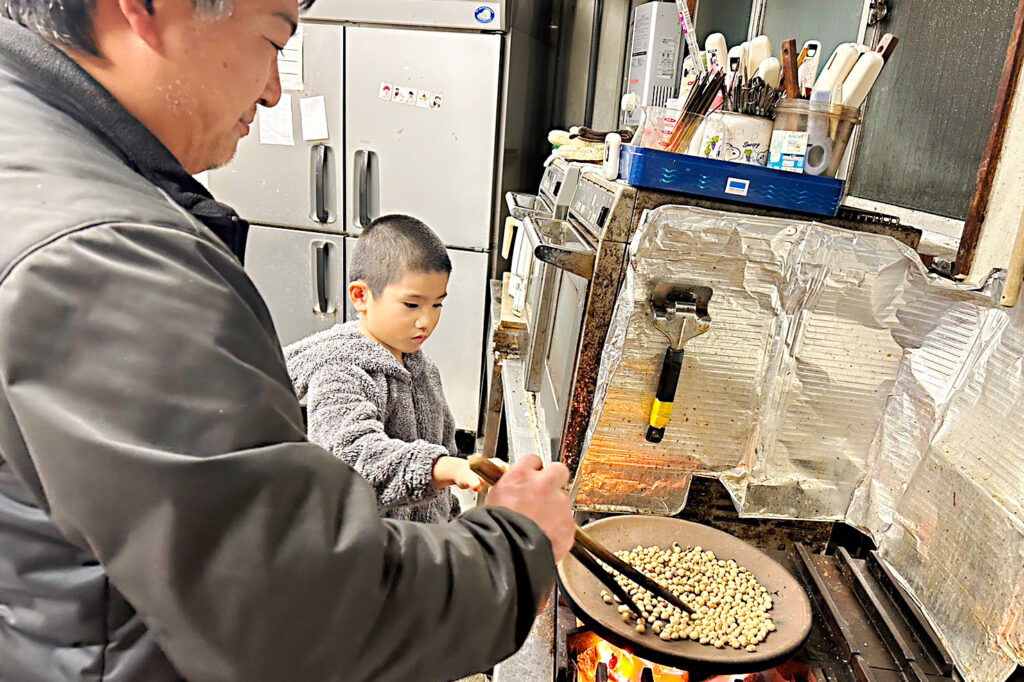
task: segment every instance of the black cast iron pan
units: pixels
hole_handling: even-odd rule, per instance
[[[651,662],[690,671],[691,677],[750,672],[766,670],[785,662],[801,647],[809,635],[812,622],[810,602],[802,586],[783,566],[755,547],[727,533],[703,525],[673,518],[629,515],[606,518],[587,525],[586,530],[593,538],[613,551],[645,546],[671,547],[674,542],[684,546],[699,545],[722,559],[731,559],[751,571],[772,596],[774,607],[771,614],[777,629],[758,645],[756,652],[727,648],[719,649],[693,641],[664,641],[649,631],[645,634],[636,633],[635,626],[623,621],[615,606],[606,604],[600,595],[605,586],[570,554],[558,565],[558,581],[566,600],[578,618],[599,636]]]

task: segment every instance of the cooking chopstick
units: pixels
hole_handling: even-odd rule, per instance
[[[574,544],[570,551],[584,567],[609,589],[619,600],[623,604],[632,610],[638,618],[642,612],[628,593],[600,563],[584,549]]]
[[[583,529],[576,527],[576,543],[583,545],[589,552],[618,572],[667,602],[687,613],[692,614],[694,610],[686,604],[669,590],[634,567],[621,559],[590,536]]]
[[[618,584],[608,572],[598,564],[596,560],[602,561],[614,570],[633,581],[638,585],[683,611],[690,614],[694,613],[693,609],[670,591],[628,563],[621,559],[577,526],[572,553],[585,567],[614,592],[628,605],[632,605],[636,614],[640,614],[635,604],[624,591],[620,592]],[[478,455],[469,456],[469,463],[472,471],[490,485],[495,485],[505,472],[484,456]],[[586,561],[580,555],[586,555]]]

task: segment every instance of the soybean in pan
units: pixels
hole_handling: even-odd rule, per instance
[[[685,547],[698,545],[714,552],[718,559],[732,560],[751,571],[773,599],[772,617],[777,629],[758,645],[755,652],[730,648],[719,649],[690,640],[664,641],[649,631],[645,634],[637,633],[634,625],[624,622],[615,608],[605,603],[600,594],[605,587],[570,554],[558,566],[558,580],[566,598],[577,617],[601,637],[646,659],[667,666],[710,674],[744,673],[769,669],[786,661],[802,646],[810,632],[812,620],[809,598],[799,582],[780,564],[753,546],[727,533],[702,525],[674,518],[628,515],[608,518],[586,525],[588,534],[614,552],[641,546],[671,547],[674,542]]]

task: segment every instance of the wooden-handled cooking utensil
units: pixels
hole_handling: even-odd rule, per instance
[[[687,613],[693,614],[693,609],[670,591],[616,555],[591,537],[581,527],[575,529],[575,540],[570,553],[627,606],[631,608],[635,614],[639,615],[641,611],[627,593],[601,564],[601,562],[648,591]],[[482,455],[472,455],[468,460],[472,471],[491,486],[495,485],[504,474],[504,470]]]
[[[659,282],[654,286],[650,299],[655,326],[667,337],[669,344],[664,357],[655,398],[652,406],[646,440],[653,443],[660,443],[670,419],[683,359],[683,347],[689,340],[706,332],[710,328],[711,319],[708,313],[708,306],[713,290],[709,287],[686,283],[670,282]]]
[[[797,49],[795,39],[789,39],[784,42],[782,46],[782,83],[786,93],[786,97],[790,99],[797,99],[800,95],[797,59]]]

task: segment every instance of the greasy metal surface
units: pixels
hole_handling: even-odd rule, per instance
[[[943,674],[950,672],[954,665],[953,660],[919,606],[900,584],[890,568],[879,558],[877,552],[871,551],[868,556],[866,563],[867,567],[888,593],[892,600],[908,617],[916,626],[920,626],[923,637],[921,644],[935,662],[938,670]]]
[[[597,247],[597,255],[580,334],[580,345],[576,360],[572,393],[563,428],[560,459],[573,472],[577,470],[584,437],[594,403],[594,392],[608,328],[614,308],[625,257],[625,245],[612,241],[602,240]]]
[[[535,247],[535,257],[550,265],[570,272],[588,280],[593,276],[595,254],[591,251],[581,251],[573,248],[542,244]]]
[[[582,226],[595,240],[614,241],[625,244],[631,241],[635,227],[635,204],[639,189],[617,181],[609,181],[600,175],[599,169],[584,169],[569,209],[569,217],[575,223]],[[669,203],[676,195],[661,193],[665,200],[661,203]]]
[[[926,623],[920,625],[914,618],[914,614],[909,612],[897,601],[876,574],[871,572],[867,560],[854,558],[841,547],[836,554],[840,568],[848,582],[852,586],[868,616],[875,625],[877,631],[882,634],[896,662],[906,668],[914,666],[929,675],[951,676],[952,666],[943,647],[937,652],[933,649]]]
[[[712,293],[711,288],[687,283],[669,282],[661,282],[654,285],[650,300],[655,326],[665,334],[670,347],[674,350],[683,350],[686,342],[710,329],[711,321],[707,309]]]
[[[602,584],[571,556],[562,561],[558,568],[559,584],[578,617],[604,638],[654,662],[694,671],[725,673],[764,670],[787,660],[807,639],[812,623],[810,602],[800,583],[779,563],[754,547],[721,531],[683,520],[660,517],[622,516],[604,519],[590,524],[585,529],[593,537],[613,551],[632,548],[638,545],[669,547],[674,542],[684,545],[699,545],[724,559],[731,559],[750,570],[773,597],[774,607],[771,613],[777,628],[753,653],[729,648],[719,649],[688,640],[666,642],[651,634],[641,635],[623,621],[615,608],[604,603],[601,597]]]
[[[812,587],[811,591],[829,627],[842,643],[847,659],[863,680],[914,679],[951,679],[952,671],[941,651],[935,650],[928,638],[927,632],[902,603],[894,601],[887,585],[869,572],[866,560],[853,558],[842,549],[834,556],[813,554],[798,546],[803,576]]]
[[[977,289],[930,277],[911,251],[890,239],[804,222],[771,220],[685,207],[655,209],[636,237],[636,267],[629,269],[605,348],[590,441],[573,486],[578,509],[675,515],[684,506],[693,474],[722,477],[743,515],[774,518],[842,520],[871,534],[884,561],[921,606],[964,677],[979,682],[1005,679],[1024,658],[1024,366],[1024,308],[999,308],[1000,277]],[[646,315],[651,282],[668,276],[706,282],[716,290],[709,311],[715,323],[711,331],[688,344],[673,419],[660,446],[643,443],[642,435],[665,342]]]
[[[593,407],[596,383],[604,343],[622,276],[622,264],[625,247],[633,238],[645,211],[669,204],[687,205],[767,217],[794,218],[793,214],[742,205],[735,205],[627,186],[617,181],[607,181],[588,168],[580,177],[580,190],[574,198],[570,218],[588,232],[598,243],[598,261],[604,261],[596,264],[589,303],[585,311],[580,355],[575,372],[573,395],[563,429],[561,457],[572,473],[576,473]],[[843,228],[892,237],[912,248],[917,248],[921,238],[921,230],[904,225],[882,225],[866,224],[837,217],[823,220],[829,224]],[[600,213],[596,208],[603,201],[611,207],[603,227],[595,224]]]
[[[680,517],[684,519],[722,530],[747,542],[765,551],[782,552],[792,551],[796,543],[803,544],[813,552],[823,552],[827,547],[834,524],[830,522],[777,519],[767,522],[762,519],[740,517],[727,491],[720,481],[714,478],[694,477],[690,485],[688,499]]]
[[[635,234],[642,210],[638,205],[637,198],[645,194],[647,206],[673,203],[679,199],[679,195],[646,191],[615,181],[608,181],[591,169],[582,174],[569,214],[573,223],[588,233],[596,243],[597,258],[581,330],[581,342],[574,373],[572,395],[565,417],[559,456],[572,474],[576,473],[595,402],[595,391],[605,342],[623,275],[627,245]],[[608,211],[600,225],[602,206]]]
[[[490,334],[486,359],[490,366],[490,379],[488,383],[483,432],[484,438],[482,449],[486,457],[494,457],[497,451],[502,412],[504,403],[502,381],[502,362],[511,351],[509,339],[503,338],[500,326],[502,287],[502,282],[498,280],[490,280]]]
[[[544,458],[550,457],[550,452],[543,444],[549,442],[546,433],[542,433],[544,421],[538,417],[534,394],[524,391],[524,377],[525,371],[522,359],[517,356],[510,356],[502,359],[502,383],[504,411],[506,421],[509,459],[512,463],[529,454],[536,454]]]

